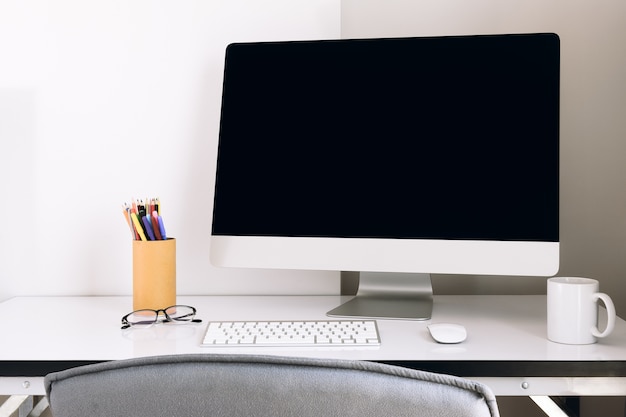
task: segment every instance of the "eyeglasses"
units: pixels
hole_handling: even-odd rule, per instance
[[[130,327],[137,328],[147,328],[159,322],[166,322],[182,324],[191,322],[198,323],[203,321],[200,319],[194,319],[197,310],[194,307],[185,305],[175,305],[166,308],[157,310],[147,309],[136,310],[126,315],[121,319],[122,325],[121,329],[126,329]]]

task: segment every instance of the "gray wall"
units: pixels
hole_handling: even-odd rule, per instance
[[[581,0],[480,0],[474,1],[456,0],[423,1],[403,0],[342,0],[342,38],[536,32],[554,32],[560,35],[562,48],[561,95],[561,263],[559,275],[592,277],[600,280],[602,290],[610,294],[614,300],[619,314],[626,315],[626,3],[622,0],[603,0],[592,2]],[[545,293],[545,278],[470,277],[436,276],[433,280],[435,293]]]

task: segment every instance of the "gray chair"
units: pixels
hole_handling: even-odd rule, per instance
[[[75,368],[50,374],[45,377],[45,387],[53,417],[133,417],[182,416],[186,417],[207,416],[350,416],[495,417],[499,415],[494,395],[488,387],[476,382],[456,377],[413,370],[389,365],[360,361],[313,359],[223,354],[194,354],[150,357],[108,362]]]

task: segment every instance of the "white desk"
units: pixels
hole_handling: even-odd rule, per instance
[[[379,348],[312,349],[308,348],[268,348],[243,349],[205,348],[198,346],[209,320],[304,320],[327,319],[325,313],[346,298],[337,296],[264,296],[179,296],[177,303],[195,306],[203,323],[182,325],[159,324],[147,329],[120,329],[120,318],[133,309],[131,297],[19,297],[0,303],[0,394],[43,395],[43,376],[49,372],[86,363],[153,355],[212,352],[248,353],[356,359],[397,363],[405,366],[454,374],[482,381],[489,385],[497,395],[546,395],[569,396],[602,395],[626,396],[626,321],[619,319],[612,335],[596,344],[581,346],[560,345],[546,340],[546,319],[545,296],[435,296],[433,318],[429,321],[408,321],[378,320],[382,344]],[[454,322],[464,324],[468,331],[468,339],[460,345],[439,345],[430,338],[425,326],[432,322]]]

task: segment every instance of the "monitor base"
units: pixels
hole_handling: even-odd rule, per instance
[[[430,319],[432,314],[433,296],[430,274],[369,272],[361,272],[359,279],[359,288],[356,296],[351,300],[328,312],[327,315],[331,317],[353,317],[377,319],[424,320]]]

